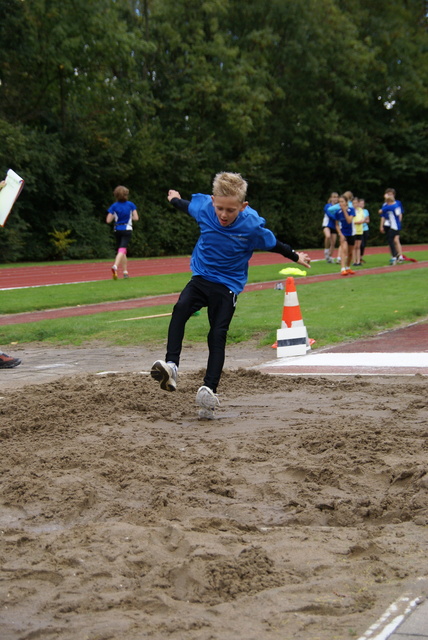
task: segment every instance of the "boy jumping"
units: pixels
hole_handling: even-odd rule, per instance
[[[254,250],[258,249],[276,252],[303,266],[310,268],[310,258],[305,252],[297,253],[288,245],[277,240],[273,233],[265,227],[265,221],[246,201],[247,184],[240,174],[224,172],[216,175],[213,182],[213,195],[193,194],[191,201],[183,200],[178,191],[170,190],[167,197],[170,203],[178,209],[189,213],[199,225],[200,236],[194,248],[191,259],[192,278],[183,290],[173,310],[168,332],[167,350],[165,361],[157,360],[152,366],[151,375],[160,385],[161,389],[175,392],[185,326],[189,318],[203,307],[207,307],[210,329],[207,337],[209,354],[206,372],[202,386],[197,391],[196,398],[200,418],[210,419],[214,417],[214,409],[219,403],[216,393],[224,363],[227,332],[234,313],[238,294],[243,290],[248,278],[248,264]]]

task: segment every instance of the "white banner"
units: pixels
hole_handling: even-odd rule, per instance
[[[24,180],[16,173],[11,169],[9,169],[6,176],[5,185],[0,191],[0,226],[3,226],[10,212],[24,185]]]

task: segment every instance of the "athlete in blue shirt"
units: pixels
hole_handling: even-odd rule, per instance
[[[381,216],[380,221],[380,232],[385,233],[386,232],[392,258],[390,259],[392,264],[403,261],[402,250],[400,238],[400,234],[403,211],[403,208],[400,201],[395,200],[395,191],[391,189],[387,189],[385,192],[384,197],[385,202],[379,212]]]
[[[139,219],[135,204],[128,200],[129,190],[125,187],[120,185],[115,188],[113,193],[116,200],[108,209],[106,221],[108,224],[114,221],[114,228],[117,252],[114,264],[111,269],[113,280],[118,280],[118,267],[122,266],[124,279],[129,277],[127,266],[127,248],[132,237],[133,223]]]
[[[336,243],[337,233],[335,221],[328,215],[328,209],[332,206],[338,203],[339,194],[336,192],[332,192],[327,203],[324,206],[324,213],[322,222],[322,226],[324,237],[324,257],[328,263],[334,263],[333,255]]]
[[[353,218],[355,215],[355,211],[351,202],[347,200],[347,195],[343,194],[339,198],[338,204],[334,205],[328,209],[327,213],[331,218],[335,220],[337,229],[340,239],[340,246],[339,250],[341,259],[341,276],[355,275],[355,272],[351,269],[352,255],[354,243]]]
[[[384,203],[381,208],[382,212],[382,217],[389,222],[387,226],[396,231],[401,231],[401,222],[402,216],[401,207],[396,203],[390,204]]]
[[[179,299],[174,307],[168,333],[167,351],[165,361],[158,360],[152,365],[151,375],[165,391],[176,390],[177,373],[186,323],[190,316],[203,307],[207,307],[210,330],[208,334],[209,357],[203,386],[198,389],[196,401],[200,407],[199,418],[213,418],[213,411],[218,402],[216,394],[224,363],[227,332],[235,310],[237,295],[244,289],[248,275],[248,263],[255,249],[274,251],[305,267],[310,267],[310,257],[305,253],[297,253],[288,245],[278,241],[272,232],[265,227],[265,220],[245,201],[247,184],[240,174],[223,172],[216,175],[213,184],[213,195],[194,194],[190,202],[182,199],[178,191],[172,190],[168,191],[168,199],[176,208],[189,213],[199,225],[200,235],[192,253],[191,264],[192,278],[181,293]]]

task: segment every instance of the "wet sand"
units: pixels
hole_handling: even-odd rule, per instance
[[[1,474],[0,545],[0,637],[4,640],[56,639],[139,640],[143,638],[189,640],[343,640],[361,635],[397,597],[415,586],[427,590],[418,579],[426,573],[428,508],[427,439],[428,433],[426,378],[419,375],[408,377],[275,377],[235,366],[229,356],[220,389],[220,403],[215,421],[198,421],[194,399],[201,380],[205,349],[193,350],[175,393],[163,393],[147,375],[138,371],[96,375],[98,363],[64,376],[60,367],[48,379],[44,368],[29,381],[16,375],[16,384],[3,384],[0,401]],[[245,367],[262,361],[266,353],[241,347]],[[154,354],[139,351],[140,370],[148,370]]]

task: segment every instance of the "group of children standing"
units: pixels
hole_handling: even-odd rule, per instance
[[[340,240],[339,253],[337,260],[341,265],[341,274],[347,276],[355,273],[350,266],[361,266],[368,235],[370,218],[369,213],[365,206],[365,199],[353,197],[352,192],[346,191],[343,195],[333,192],[324,208],[323,229],[325,241],[324,252],[327,262],[334,263],[333,253],[338,235]]]
[[[333,191],[324,209],[324,215],[322,225],[324,236],[324,254],[327,262],[334,263],[333,253],[335,249],[337,235],[340,242],[337,260],[341,265],[341,276],[348,276],[356,273],[350,266],[362,266],[364,253],[369,232],[370,213],[365,206],[365,199],[354,197],[351,191],[346,191],[342,196]],[[387,188],[384,194],[384,203],[379,211],[380,219],[380,233],[386,233],[392,257],[391,261],[392,265],[403,260],[399,234],[400,233],[403,210],[401,202],[395,199],[395,189]]]

